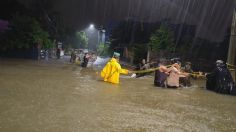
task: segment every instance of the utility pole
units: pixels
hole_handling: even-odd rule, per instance
[[[232,65],[236,65],[236,0],[234,2],[234,8],[233,17],[231,29],[230,43],[229,45],[228,54],[227,63]],[[234,79],[235,81],[236,77],[236,70],[235,70],[231,73],[233,73]]]

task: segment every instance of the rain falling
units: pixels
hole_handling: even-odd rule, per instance
[[[236,86],[235,82],[236,76],[236,5],[235,0],[2,0],[0,6],[0,132],[80,132],[133,131],[149,132],[166,131],[183,131],[230,132],[236,131]]]

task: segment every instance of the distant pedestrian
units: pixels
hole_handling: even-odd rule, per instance
[[[83,67],[87,67],[89,60],[89,54],[87,53],[86,52],[83,58],[82,68]]]
[[[61,50],[58,48],[56,52],[57,59],[60,59],[60,56]]]
[[[145,59],[142,59],[141,63],[139,63],[138,71],[139,70],[146,70],[150,69],[150,67],[149,63],[147,63]],[[138,77],[136,78],[144,76],[150,73],[139,73],[135,76]]]
[[[72,51],[71,54],[70,62],[73,63],[75,63],[76,59],[76,55],[74,51]]]
[[[49,51],[47,50],[45,50],[45,58],[47,62],[49,58]]]
[[[184,87],[190,87],[192,85],[191,82],[191,76],[188,76],[184,77],[180,77],[180,85]],[[191,73],[189,74],[193,73],[193,71],[191,67],[191,62],[187,62],[186,61],[185,66],[180,70],[185,73]]]

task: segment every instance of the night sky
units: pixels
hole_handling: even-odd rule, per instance
[[[96,25],[103,25],[108,22],[125,20],[128,18],[134,18],[141,21],[146,22],[156,22],[168,18],[174,23],[186,23],[192,25],[197,25],[196,37],[207,38],[213,41],[222,41],[226,34],[227,28],[229,28],[231,24],[234,5],[234,0],[51,0],[53,4],[53,10],[59,12],[62,16],[66,26],[74,28],[79,30],[87,27],[90,23],[94,23]],[[18,0],[27,5],[33,0]]]

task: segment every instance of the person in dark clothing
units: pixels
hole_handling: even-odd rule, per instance
[[[71,54],[70,62],[73,63],[77,62],[76,61],[76,55],[74,51],[72,51]]]
[[[144,59],[143,58],[137,69],[138,70],[148,70],[150,67],[149,63],[146,63],[146,60]],[[138,77],[136,78],[142,77],[148,74],[149,73],[139,73],[139,75],[138,73],[136,77]]]
[[[229,69],[228,71],[227,67],[222,60],[217,60],[216,63],[216,67],[213,71],[213,72],[205,76],[207,77],[206,88],[208,90],[214,91],[218,93],[227,94],[236,95],[236,86],[231,75]]]
[[[167,78],[168,74],[168,69],[165,65],[164,67],[165,63],[165,60],[160,60],[158,64],[159,70],[156,70],[155,73],[154,84],[155,86],[165,88],[166,86],[165,82]]]
[[[186,62],[186,63],[183,69],[185,71],[183,72],[192,73],[193,71],[191,67],[192,63],[191,65],[191,62]]]
[[[60,59],[60,54],[61,50],[58,48],[56,52],[57,59]]]
[[[184,86],[185,87],[190,87],[192,85],[191,82],[191,76],[186,76],[188,77],[181,77],[180,80],[180,85]],[[191,62],[186,62],[185,66],[182,68],[182,72],[189,73],[193,73],[193,71],[191,67]]]
[[[88,53],[85,53],[84,58],[83,56],[83,60],[82,67],[87,67],[87,65],[89,61],[89,57]]]

